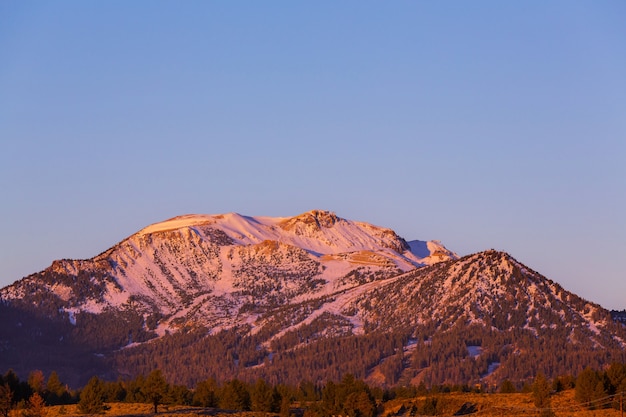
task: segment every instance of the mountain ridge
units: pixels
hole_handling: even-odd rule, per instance
[[[112,377],[150,371],[149,366],[162,368],[178,383],[191,384],[207,376],[219,379],[263,377],[275,382],[296,382],[299,377],[315,380],[336,379],[349,372],[385,387],[400,383],[496,383],[506,378],[521,382],[533,372],[525,361],[536,365],[549,376],[624,356],[626,333],[604,308],[578,297],[503,252],[489,250],[460,258],[437,241],[406,241],[390,229],[341,218],[329,211],[313,210],[293,217],[281,218],[243,216],[236,213],[179,216],[147,226],[92,259],[54,261],[50,267],[0,290],[0,307],[8,319],[0,325],[0,351],[5,353],[4,367],[20,362],[22,368],[52,363],[81,377],[89,366],[99,374]],[[27,343],[45,345],[54,360],[42,358]],[[197,364],[181,374],[182,364]],[[228,360],[209,359],[221,352]]]
[[[100,299],[92,298],[92,304],[84,303],[84,309],[91,312],[100,311],[108,305],[117,307],[127,301],[130,294],[150,297],[154,303],[160,306],[184,304],[189,297],[195,297],[221,279],[217,275],[227,276],[222,281],[225,286],[246,271],[233,270],[227,259],[259,257],[270,263],[273,249],[276,256],[283,255],[313,276],[324,274],[316,269],[323,263],[337,267],[336,263],[365,265],[374,270],[389,269],[408,270],[443,258],[457,256],[439,244],[427,242],[437,254],[437,259],[427,256],[420,258],[411,253],[409,245],[393,231],[361,222],[350,222],[338,217],[333,213],[314,210],[292,218],[249,217],[233,213],[222,215],[184,215],[151,225],[130,236],[96,257],[85,260],[63,260],[52,262],[51,271],[58,274],[76,274],[79,269],[98,269],[107,271],[111,279],[102,280],[96,293],[105,297]],[[71,292],[71,287],[55,289],[60,294]],[[331,233],[327,229],[342,226],[340,233]],[[353,268],[343,264],[346,274]],[[278,245],[269,245],[265,242],[278,242]],[[236,287],[242,283],[231,282]],[[283,229],[294,233],[282,233]],[[225,271],[236,275],[228,276]],[[320,228],[320,218],[324,222]],[[230,248],[226,254],[224,248]]]

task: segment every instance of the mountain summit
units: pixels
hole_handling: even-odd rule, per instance
[[[271,304],[298,301],[331,293],[373,280],[391,277],[418,267],[458,257],[437,242],[407,242],[389,229],[343,219],[328,211],[315,210],[290,218],[250,217],[234,213],[219,215],[185,215],[148,226],[91,260],[63,260],[54,262],[51,267],[1,291],[4,300],[22,299],[28,296],[33,285],[37,286],[36,292],[55,299],[61,313],[66,313],[70,322],[84,312],[98,314],[113,309],[131,308],[145,316],[158,315],[158,335],[189,325],[231,326],[231,317],[224,317],[223,310],[215,308],[216,303],[237,306],[254,298],[254,303]],[[89,279],[76,281],[81,275],[89,275]],[[427,249],[413,252],[410,247]]]
[[[72,375],[78,384],[96,373],[104,377],[130,376],[160,368],[175,382],[189,384],[212,377],[220,381],[235,377],[249,379],[263,377],[274,383],[340,379],[346,372],[384,386],[402,383],[496,383],[505,378],[522,382],[536,373],[535,365],[547,375],[570,372],[623,355],[626,337],[623,327],[611,321],[609,312],[570,293],[503,252],[489,251],[461,258],[436,241],[405,241],[392,230],[342,218],[329,211],[315,210],[290,218],[252,217],[233,213],[217,215],[184,215],[148,226],[90,260],[57,260],[48,268],[0,290],[0,350],[0,366],[24,373],[38,367]]]

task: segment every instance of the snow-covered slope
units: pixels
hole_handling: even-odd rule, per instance
[[[40,288],[64,301],[63,311],[73,320],[81,312],[100,313],[108,309],[132,308],[147,316],[159,313],[159,333],[192,324],[221,328],[234,325],[231,318],[243,304],[273,305],[316,297],[372,281],[397,275],[416,268],[457,257],[438,242],[407,242],[391,230],[366,223],[343,219],[330,212],[314,210],[292,218],[249,217],[234,213],[218,215],[185,215],[148,226],[95,258],[83,261],[64,260],[55,262],[49,269],[2,290],[2,299],[22,298],[31,281],[38,280],[45,286]],[[89,274],[89,282],[83,283],[85,295],[79,295],[75,280],[66,278]]]
[[[181,216],[146,227],[91,260],[56,260],[50,267],[0,290],[0,367],[51,367],[72,373],[91,372],[94,357],[102,358],[100,371],[113,377],[150,371],[155,362],[178,383],[193,383],[209,377],[225,379],[236,377],[297,383],[306,377],[313,380],[336,379],[347,371],[378,384],[496,383],[505,379],[526,382],[540,370],[549,376],[575,373],[587,366],[602,366],[615,359],[622,360],[626,342],[625,326],[612,320],[608,311],[569,292],[506,254],[491,250],[460,258],[437,241],[406,241],[389,229],[341,218],[330,212],[315,210],[290,218],[251,217],[234,214]]]

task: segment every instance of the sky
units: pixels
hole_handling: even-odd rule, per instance
[[[181,214],[238,212],[245,215],[289,217],[314,209],[331,210],[341,217],[391,228],[406,239],[438,240],[461,256],[493,248],[504,252],[584,298],[611,309],[626,309],[626,2],[569,0],[512,2],[323,1],[309,2],[275,1],[6,1],[0,3],[0,288],[47,267],[57,258],[88,259],[146,226]]]

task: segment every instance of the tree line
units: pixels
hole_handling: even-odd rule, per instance
[[[298,385],[270,384],[261,378],[253,382],[247,382],[236,378],[220,382],[212,378],[200,381],[191,389],[184,385],[170,384],[161,370],[155,369],[148,374],[125,380],[108,381],[95,376],[81,389],[73,390],[61,382],[58,374],[53,371],[46,379],[42,371],[32,371],[24,382],[11,370],[0,376],[0,416],[9,417],[10,411],[18,409],[23,417],[43,417],[45,405],[77,404],[79,412],[86,414],[101,414],[107,410],[106,404],[123,402],[151,404],[156,415],[160,406],[167,404],[219,408],[229,410],[254,411],[278,414],[282,417],[291,417],[294,405],[303,410],[306,417],[326,417],[336,415],[352,417],[375,417],[379,411],[382,403],[395,398],[407,398],[424,397],[415,412],[424,415],[436,415],[440,412],[439,401],[441,394],[454,391],[482,391],[482,387],[463,385],[438,385],[427,389],[423,382],[418,386],[398,386],[386,389],[371,386],[351,374],[346,374],[338,381],[330,380],[324,383],[302,381]],[[549,380],[540,372],[531,385],[525,385],[519,390],[510,380],[501,382],[498,392],[503,393],[530,392],[536,407],[542,410],[543,415],[550,416],[550,399],[553,394],[564,390],[575,389],[575,399],[588,409],[620,408],[620,394],[626,393],[626,363],[614,363],[604,370],[585,369],[576,376],[566,375]]]
[[[296,387],[284,385],[270,385],[261,378],[250,384],[235,378],[219,383],[213,378],[198,382],[192,390],[182,385],[169,384],[161,370],[156,369],[145,376],[141,375],[130,380],[106,381],[94,375],[85,386],[78,390],[71,390],[60,381],[56,372],[52,372],[46,381],[41,371],[35,371],[30,374],[27,381],[21,381],[12,370],[0,376],[0,414],[5,417],[13,410],[19,410],[23,417],[45,417],[43,408],[47,405],[58,405],[77,404],[79,413],[88,414],[103,414],[107,409],[107,403],[127,402],[152,404],[155,414],[163,404],[219,408],[229,410],[268,412],[290,417],[293,402],[308,404],[315,415],[347,414],[353,417],[374,417],[376,402],[372,389],[364,382],[348,374],[338,383],[329,382],[321,386],[306,381]]]

